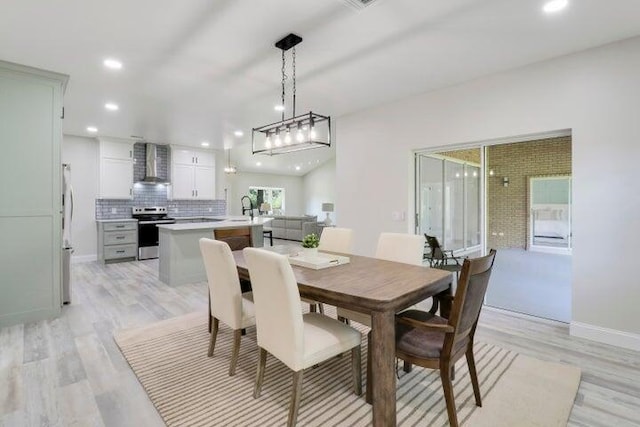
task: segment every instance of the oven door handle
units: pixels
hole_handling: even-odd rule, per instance
[[[154,221],[139,221],[138,224],[141,225],[146,225],[165,224],[171,224],[175,223],[175,220],[156,220]]]

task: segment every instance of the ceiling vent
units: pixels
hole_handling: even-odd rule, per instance
[[[344,2],[352,8],[357,10],[361,10],[379,0],[343,0]]]

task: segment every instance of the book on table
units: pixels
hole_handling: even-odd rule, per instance
[[[340,255],[318,252],[317,255],[308,256],[303,253],[293,255],[289,255],[289,260],[290,264],[314,269],[323,269],[349,263],[350,261],[349,257]]]

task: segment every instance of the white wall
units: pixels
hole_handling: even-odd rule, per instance
[[[74,192],[74,210],[72,226],[72,245],[74,249],[73,259],[78,260],[88,260],[95,259],[97,250],[97,234],[95,218],[95,199],[98,193],[98,143],[96,139],[69,135],[64,135],[62,145],[62,162],[71,164],[71,182]]]
[[[247,195],[251,186],[276,187],[285,189],[285,213],[289,215],[300,215],[304,214],[303,182],[302,177],[294,176],[248,173],[240,172],[234,175],[227,175],[225,180],[227,185],[228,195],[227,207],[230,215],[241,215],[241,204],[240,200],[242,196]]]
[[[305,213],[316,215],[321,222],[327,216],[322,211],[321,207],[322,203],[335,203],[336,189],[336,163],[334,158],[326,162],[310,172],[303,176],[303,191],[305,203]],[[337,215],[339,206],[334,205],[334,211],[331,215],[333,223],[336,223]]]
[[[637,260],[638,237],[640,233],[640,193],[637,186],[638,160],[640,153],[640,37],[481,79],[339,118],[337,154],[337,204],[340,208],[340,225],[353,228],[357,236],[356,253],[372,255],[380,231],[413,231],[412,209],[413,197],[411,149],[441,146],[570,128],[573,136],[573,191],[574,207],[573,294],[572,333],[578,335],[640,350],[640,286],[630,273]],[[392,221],[392,210],[405,211],[408,221]],[[386,209],[362,209],[374,203]]]

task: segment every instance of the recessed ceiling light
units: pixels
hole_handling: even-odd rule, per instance
[[[256,166],[260,166],[263,164],[260,162],[256,162]]]
[[[106,109],[111,111],[115,111],[119,110],[119,106],[117,104],[109,102],[110,103],[106,103],[105,106]]]
[[[108,68],[116,70],[118,70],[122,69],[123,65],[121,61],[112,58],[108,58],[103,61],[103,65]]]
[[[277,111],[281,112],[285,110],[285,109],[284,105],[276,105],[275,104],[274,109]]]
[[[94,133],[98,132],[98,128],[94,126],[88,126],[86,129],[87,132]]]
[[[205,141],[203,142],[201,142],[201,146],[205,147],[209,147],[210,143],[209,145],[209,142]]]
[[[244,134],[245,133],[241,130],[237,130],[233,132],[236,137],[242,137]]]
[[[295,169],[299,171],[301,168],[300,166],[296,166]]]
[[[568,0],[553,0],[546,2],[543,7],[543,11],[547,13],[553,13],[558,12],[562,10],[568,6]]]

